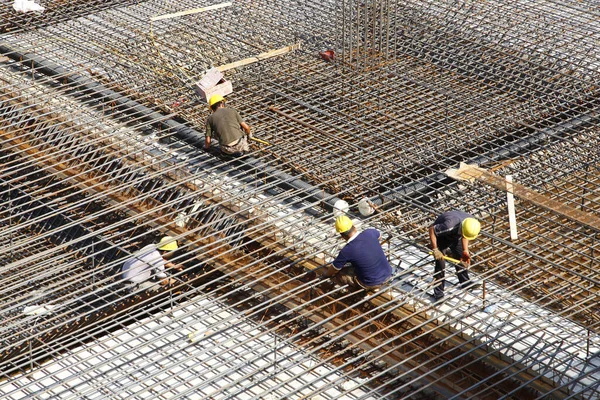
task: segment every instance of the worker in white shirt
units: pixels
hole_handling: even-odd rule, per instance
[[[179,270],[183,269],[181,265],[176,265],[168,260],[173,251],[178,249],[177,241],[172,237],[165,235],[158,244],[151,244],[144,247],[123,263],[122,272],[122,278],[129,283],[131,289],[149,289],[158,290],[159,286],[156,284],[165,285],[171,285],[175,283],[175,279],[167,277],[166,270],[168,268]]]

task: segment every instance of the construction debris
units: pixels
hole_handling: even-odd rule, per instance
[[[207,71],[203,78],[195,84],[195,90],[198,96],[199,96],[208,103],[211,96],[216,95],[225,96],[233,92],[232,83],[229,81],[225,80],[223,74],[216,68],[212,68]]]

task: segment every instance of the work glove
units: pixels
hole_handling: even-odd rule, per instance
[[[314,271],[310,271],[307,273],[299,279],[303,282],[309,282],[317,278],[317,273]]]
[[[436,248],[432,250],[433,255],[435,260],[438,261],[443,259],[444,258],[444,254],[437,248]]]

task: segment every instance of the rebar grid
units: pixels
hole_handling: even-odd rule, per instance
[[[10,298],[12,292],[32,290],[14,279],[30,274],[45,282],[64,268],[98,271],[100,282],[84,274],[64,276],[80,286],[54,287],[49,297],[72,308],[48,319],[44,337],[37,331],[39,318],[27,317],[7,340],[24,344],[49,339],[28,361],[5,359],[4,370],[28,369],[76,344],[84,346],[95,335],[108,340],[131,319],[163,319],[193,292],[203,297],[243,303],[251,286],[256,303],[244,315],[270,317],[248,341],[273,331],[306,346],[297,361],[277,358],[266,367],[296,367],[317,354],[343,372],[353,365],[364,378],[359,396],[460,396],[533,398],[544,395],[544,376],[557,384],[556,397],[575,392],[597,397],[592,364],[597,350],[597,316],[596,231],[559,219],[551,212],[517,204],[521,241],[512,244],[505,239],[504,194],[478,185],[468,186],[426,179],[450,166],[482,156],[506,166],[502,147],[596,110],[595,11],[578,2],[571,4],[514,2],[500,6],[481,2],[367,2],[389,8],[388,32],[379,27],[379,45],[385,43],[384,63],[379,54],[328,63],[318,58],[317,49],[335,47],[335,24],[346,3],[268,2],[237,3],[225,11],[148,24],[148,17],[198,6],[183,2],[176,8],[150,2],[94,14],[67,10],[22,23],[44,28],[27,34],[25,29],[3,39],[25,52],[32,51],[67,68],[64,77],[81,73],[166,114],[175,113],[201,132],[207,109],[191,99],[189,84],[207,68],[287,45],[299,38],[308,42],[303,51],[236,71],[232,103],[273,147],[253,149],[253,155],[351,201],[393,191],[406,184],[424,179],[428,190],[390,204],[364,223],[392,231],[402,237],[388,252],[392,258],[409,255],[423,258],[425,228],[437,212],[452,207],[465,208],[484,220],[485,234],[476,247],[475,267],[485,281],[504,283],[491,297],[515,308],[493,330],[484,324],[496,317],[481,313],[482,299],[453,291],[458,312],[425,304],[419,297],[433,282],[410,283],[432,269],[421,261],[408,266],[395,299],[377,295],[358,300],[310,280],[294,288],[284,286],[298,281],[289,264],[318,266],[335,253],[329,215],[303,190],[281,190],[270,171],[233,172],[210,157],[189,151],[172,132],[156,130],[157,117],[123,120],[129,110],[114,110],[109,99],[76,97],[78,102],[106,110],[104,117],[89,111],[71,116],[61,97],[85,87],[75,82],[54,90],[61,77],[45,80],[43,70],[23,65],[20,72],[48,88],[26,91],[13,74],[4,81],[2,138],[3,164],[3,237],[13,241],[4,253],[13,257],[3,298],[15,322],[24,298]],[[598,176],[597,127],[556,132],[516,155],[508,167],[491,166],[499,173],[512,172],[521,183],[591,213],[598,213]],[[161,367],[175,375],[187,361],[168,357],[146,367],[129,358],[119,367],[134,374],[147,368],[142,388],[135,381],[119,387],[130,396],[192,396],[200,391],[216,398],[263,397],[285,387],[285,383],[264,386],[263,366],[246,372],[233,360],[248,352],[240,342],[212,353],[213,361],[197,370],[204,375],[216,370],[214,377],[193,384],[161,374]],[[119,308],[118,269],[130,250],[168,232],[181,239],[187,252],[179,256],[195,286],[177,285],[173,297],[134,296],[135,308]],[[347,377],[303,379],[305,366],[288,378],[287,395],[343,398],[345,391],[327,392]],[[322,326],[334,336],[319,343],[320,334],[302,324],[287,326],[276,319],[288,314],[296,321],[310,320],[319,308],[344,317]],[[384,314],[405,315],[397,324],[382,325],[365,305],[381,300]],[[109,371],[94,386],[79,382],[71,388],[89,396],[102,391],[102,380],[116,384],[119,378]],[[73,324],[91,309],[102,315],[86,326],[52,331],[61,319]],[[568,343],[543,337],[553,319],[574,340]],[[89,237],[98,237],[123,253],[94,264],[104,254]],[[54,247],[58,236],[77,224],[89,230]],[[274,338],[252,349],[254,360],[269,355],[278,340]],[[499,371],[472,376],[478,357],[493,364]],[[518,295],[529,295],[534,316],[521,317]],[[347,312],[330,299],[323,305],[310,297],[317,286],[325,298],[337,297]],[[425,344],[418,339],[461,338],[468,333],[464,342]],[[54,229],[48,221],[63,214],[73,221]],[[498,348],[511,359],[503,368],[494,357]],[[231,327],[221,332],[228,343],[240,333]],[[124,346],[123,338],[99,354],[120,357],[108,350]],[[413,319],[429,311],[421,328],[412,328]],[[164,334],[148,342],[168,349]],[[24,389],[39,395],[51,392],[52,385],[36,389]],[[370,24],[355,26],[370,41]],[[96,360],[83,368],[91,373],[103,365]],[[70,248],[80,249],[71,259],[60,258]],[[27,207],[43,210],[51,210],[33,218]],[[86,359],[85,350],[75,350],[75,360]],[[361,335],[369,325],[374,343]],[[277,302],[297,312],[273,309]],[[154,142],[156,135],[177,148]],[[536,371],[526,379],[523,365]],[[296,208],[276,204],[291,199]],[[316,221],[306,217],[304,211],[318,215]],[[84,293],[96,294],[98,301],[85,298]],[[192,206],[202,197],[201,212]],[[395,40],[381,42],[383,32]],[[237,373],[226,385],[219,381]],[[198,316],[211,309],[201,305]],[[390,342],[381,339],[390,330]],[[521,330],[522,324],[539,327]]]

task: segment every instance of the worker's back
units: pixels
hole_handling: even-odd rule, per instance
[[[229,145],[244,136],[244,133],[241,128],[241,123],[243,122],[238,112],[232,108],[222,107],[217,109],[214,113],[209,116],[207,122],[210,126],[211,130],[218,138],[220,145]]]
[[[439,239],[445,238],[448,240],[458,240],[462,237],[461,226],[461,222],[467,218],[473,217],[469,214],[459,210],[453,210],[441,214],[436,219],[433,224],[435,234]]]
[[[375,229],[367,229],[354,237],[345,245],[333,265],[338,269],[343,267],[345,263],[351,263],[355,268],[356,275],[360,282],[367,286],[375,286],[380,285],[386,281],[392,275],[392,269],[379,242],[380,233]]]
[[[165,274],[163,272],[165,268],[164,264],[164,260],[158,251],[156,245],[152,244],[146,246],[137,252],[123,264],[122,271],[122,279],[134,283],[140,283],[145,282],[151,279],[153,274],[161,277]]]

